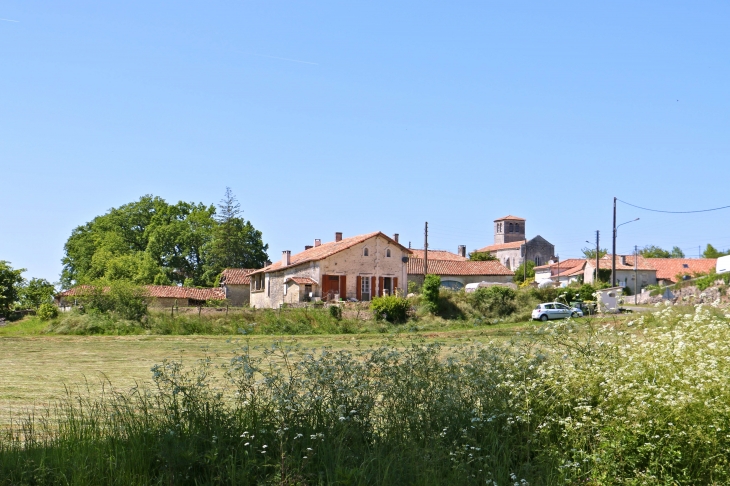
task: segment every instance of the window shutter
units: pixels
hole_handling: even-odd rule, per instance
[[[340,289],[339,293],[341,298],[345,300],[347,299],[347,293],[346,295],[347,290],[346,283],[346,276],[342,274],[339,278],[339,283]]]
[[[393,282],[393,294],[395,295],[398,288],[398,278],[396,277],[394,277]]]
[[[372,275],[371,280],[370,298],[372,301],[373,296],[375,296],[376,281],[376,277]]]
[[[359,302],[361,299],[361,288],[362,290],[361,283],[361,276],[357,276],[356,279],[356,297]]]
[[[384,296],[383,295],[384,277],[380,276],[378,279],[378,294],[376,294],[380,297]]]

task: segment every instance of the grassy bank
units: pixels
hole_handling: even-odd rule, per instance
[[[699,306],[695,309],[663,308],[623,324],[599,325],[566,321],[520,336],[519,341],[454,344],[387,342],[380,345],[324,350],[268,346],[263,351],[244,346],[222,368],[205,358],[195,368],[168,360],[153,369],[155,388],[85,399],[72,396],[46,418],[19,424],[2,439],[0,449],[0,484],[634,484],[727,484],[730,480],[730,385],[730,315],[726,309]]]

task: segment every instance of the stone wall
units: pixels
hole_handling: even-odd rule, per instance
[[[225,284],[222,286],[226,294],[226,298],[231,306],[248,306],[250,299],[250,285],[231,285]]]

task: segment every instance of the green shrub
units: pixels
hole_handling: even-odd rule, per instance
[[[338,321],[342,319],[342,308],[338,305],[330,305],[329,308],[329,313],[330,317],[331,317]]]
[[[408,294],[414,294],[419,292],[420,288],[418,284],[414,281],[409,281],[408,284]]]
[[[516,308],[515,302],[516,292],[511,288],[499,286],[493,286],[486,288],[479,288],[470,295],[470,299],[472,307],[486,316],[505,317],[515,312]]]
[[[429,313],[434,313],[438,310],[439,295],[439,291],[441,284],[441,280],[439,276],[435,275],[426,275],[422,288],[422,294],[423,302]]]
[[[534,262],[529,260],[524,263],[520,265],[514,270],[514,274],[513,281],[518,284],[525,281],[525,275],[528,280],[535,277],[534,267],[536,266]]]
[[[389,322],[394,323],[401,323],[406,321],[410,307],[410,302],[405,298],[392,295],[390,296],[377,297],[372,300],[370,307],[373,312],[375,318],[378,320],[384,319]]]
[[[84,294],[79,296],[78,300],[86,312],[111,313],[117,314],[122,320],[139,321],[148,313],[149,297],[145,288],[123,281],[114,281],[107,285],[101,284],[89,286]]]
[[[49,320],[57,317],[59,313],[57,308],[54,304],[48,303],[41,303],[37,311],[37,316],[42,320]]]

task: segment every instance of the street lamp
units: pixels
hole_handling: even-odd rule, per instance
[[[641,218],[638,217],[632,220],[622,223],[617,226],[616,223],[615,204],[614,200],[614,220],[613,237],[612,270],[612,287],[616,287],[616,247],[617,229],[621,226],[633,222],[637,221]]]

